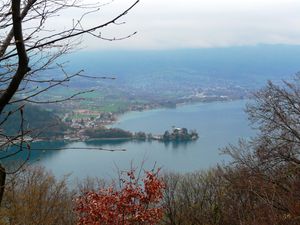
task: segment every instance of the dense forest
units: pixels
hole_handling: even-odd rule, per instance
[[[21,103],[13,106],[11,105],[5,109],[10,112],[18,111],[21,106],[22,110],[22,115],[20,112],[14,113],[6,119],[6,123],[3,124],[2,127],[7,134],[11,136],[17,135],[20,131],[21,124],[24,128],[24,130],[29,131],[28,136],[34,137],[38,136],[41,138],[49,138],[62,137],[64,132],[69,128],[64,124],[61,120],[53,111],[49,111],[39,105],[29,104],[25,105]],[[1,114],[0,119],[1,120],[5,119],[5,115]]]

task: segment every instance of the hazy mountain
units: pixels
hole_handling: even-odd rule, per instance
[[[117,77],[115,84],[125,84],[136,87],[151,84],[166,86],[171,83],[178,83],[184,86],[185,84],[194,83],[201,85],[208,85],[222,81],[230,81],[242,85],[259,86],[268,79],[280,79],[289,77],[299,71],[300,67],[300,46],[278,45],[259,45],[257,46],[218,48],[194,49],[155,51],[118,51],[82,52],[66,57],[70,62],[69,70],[76,71],[74,70],[84,69],[86,74],[95,76],[110,75]]]

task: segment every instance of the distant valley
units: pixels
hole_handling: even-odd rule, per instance
[[[171,108],[183,103],[201,102],[224,101],[249,98],[252,92],[263,86],[268,79],[272,79],[275,83],[283,79],[289,79],[300,69],[300,61],[297,57],[300,53],[300,46],[276,45],[258,45],[258,46],[223,48],[157,51],[130,51],[100,52],[82,52],[66,56],[62,61],[69,61],[64,69],[71,74],[83,69],[82,75],[87,76],[74,78],[65,86],[60,86],[42,94],[36,97],[37,100],[46,101],[50,99],[55,100],[63,99],[86,90],[94,90],[77,97],[77,101],[68,101],[53,105],[45,104],[43,108],[49,110],[59,116],[59,120],[72,129],[87,129],[104,126],[113,123],[120,114],[130,111],[138,111],[164,107]],[[60,78],[62,72],[50,70],[45,72],[42,76]],[[50,112],[45,111],[45,116],[57,121],[54,116],[49,116]],[[98,79],[93,77],[103,77],[116,79]]]

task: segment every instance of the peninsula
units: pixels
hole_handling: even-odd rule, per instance
[[[198,133],[194,130],[188,131],[188,128],[179,128],[173,127],[171,131],[167,130],[163,134],[155,135],[151,133],[146,133],[141,131],[135,133],[118,128],[112,128],[100,127],[102,128],[86,129],[78,134],[74,135],[68,134],[70,135],[65,135],[64,139],[72,141],[77,140],[81,140],[83,141],[92,139],[103,140],[110,140],[114,139],[121,140],[133,140],[148,141],[157,140],[155,141],[170,142],[193,141],[198,139]]]

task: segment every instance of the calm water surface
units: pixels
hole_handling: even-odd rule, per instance
[[[149,142],[127,141],[129,142],[117,141],[97,141],[66,143],[62,142],[42,143],[37,143],[32,147],[44,148],[69,148],[69,150],[34,152],[30,162],[40,164],[51,170],[55,175],[60,176],[67,174],[72,174],[72,176],[81,179],[87,176],[94,176],[107,178],[116,177],[117,166],[120,169],[128,169],[132,163],[139,166],[144,160],[144,168],[152,168],[154,164],[162,168],[166,171],[188,172],[208,168],[224,161],[228,160],[226,156],[220,154],[219,149],[231,143],[237,143],[239,138],[248,138],[255,133],[248,125],[247,116],[243,111],[246,101],[233,101],[227,102],[201,103],[197,104],[180,106],[175,109],[160,109],[141,112],[131,112],[123,115],[117,123],[112,126],[132,131],[141,131],[150,132],[154,134],[162,134],[165,130],[169,129],[173,126],[197,130],[199,134],[200,138],[196,141],[188,143],[172,143],[166,144],[154,141]],[[110,149],[126,149],[126,152],[106,152],[95,150],[83,150],[73,149],[80,147],[100,147]]]

